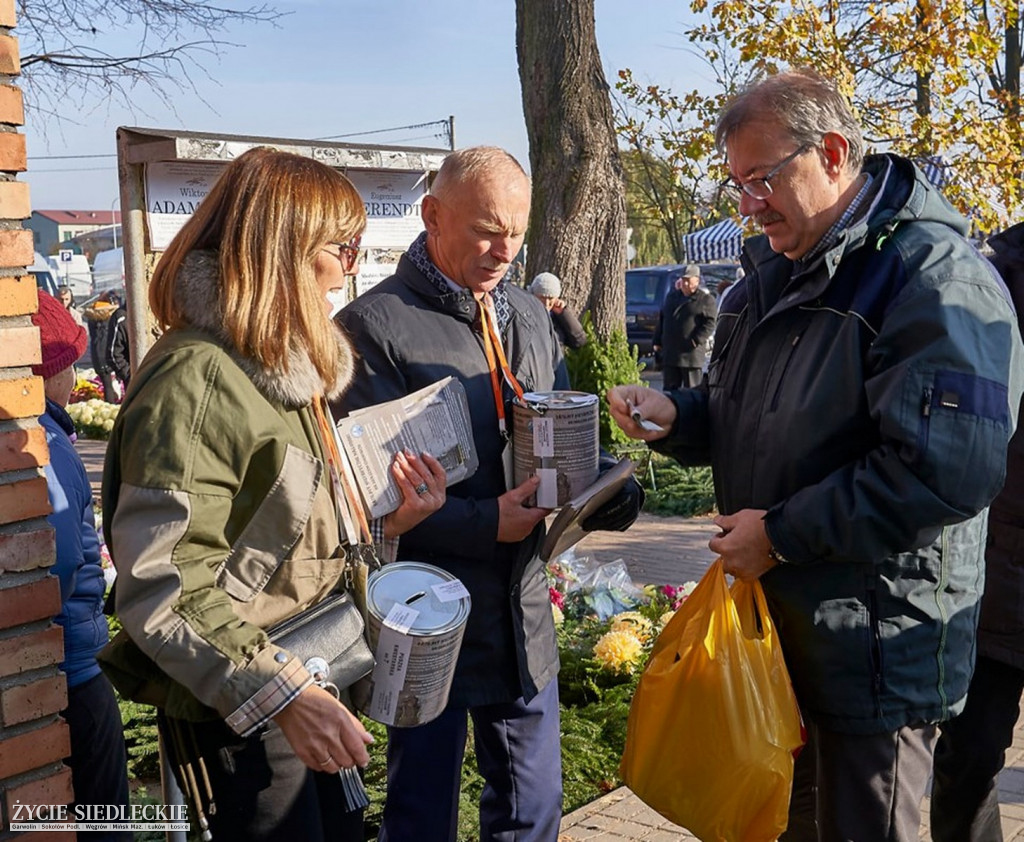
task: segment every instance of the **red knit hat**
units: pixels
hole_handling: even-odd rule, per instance
[[[42,364],[32,366],[33,373],[48,379],[74,364],[85,352],[88,340],[86,330],[79,325],[59,301],[40,289],[38,295],[39,303],[38,312],[32,315],[32,321],[40,330],[42,353]]]

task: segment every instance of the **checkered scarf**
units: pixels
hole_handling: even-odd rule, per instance
[[[863,216],[870,209],[860,210],[870,193],[873,180],[870,173],[864,172],[866,180],[850,204],[833,224],[825,233],[819,242],[805,255],[796,261],[794,274],[810,266],[814,259],[835,245],[844,231]]]
[[[406,252],[407,256],[426,278],[428,278],[443,295],[451,294],[453,290],[447,278],[434,264],[430,258],[425,245],[427,236],[426,232],[422,232]],[[511,318],[512,313],[508,298],[506,285],[509,281],[512,271],[511,267],[491,294],[498,324],[499,332],[503,334]]]

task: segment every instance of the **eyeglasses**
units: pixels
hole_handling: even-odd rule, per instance
[[[348,242],[344,242],[329,241],[326,245],[338,247],[339,251],[335,255],[340,261],[345,272],[352,272],[358,262],[361,240],[361,236],[357,236]]]
[[[719,184],[719,190],[734,201],[739,202],[744,192],[756,200],[765,200],[774,193],[770,182],[775,177],[790,163],[802,154],[812,148],[815,144],[805,143],[773,167],[763,177],[751,179],[742,183],[737,181],[731,176]]]

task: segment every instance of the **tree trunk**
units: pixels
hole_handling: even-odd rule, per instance
[[[552,271],[562,279],[563,295],[574,310],[590,309],[598,337],[606,340],[614,329],[624,329],[625,207],[622,167],[617,148],[609,89],[600,62],[594,23],[594,0],[517,0],[517,54],[530,152],[533,198],[527,242],[527,279],[542,271]]]
[[[937,151],[930,135],[928,118],[930,117],[932,105],[931,88],[932,73],[919,71],[915,75],[915,86],[916,96],[915,109],[917,114],[923,119],[923,132],[928,136],[919,136],[917,154],[925,156],[937,155]],[[927,33],[931,28],[929,22],[928,13],[923,0],[918,0],[916,9],[918,29]]]
[[[1007,26],[1005,33],[1005,83],[1006,93],[1011,97],[1010,116],[1020,118],[1020,98],[1021,92],[1020,83],[1021,61],[1020,22],[1020,12],[1019,6],[1011,24]]]

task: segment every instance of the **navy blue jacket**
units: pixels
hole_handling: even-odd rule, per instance
[[[986,584],[979,625],[979,654],[1024,670],[1024,429],[1019,427],[1009,445],[1006,484],[992,503],[989,513],[986,559]],[[1019,223],[988,241],[995,252],[992,261],[1006,282],[1016,307],[1019,326],[1024,324],[1024,223]]]
[[[46,400],[46,413],[38,419],[45,430],[51,461],[44,467],[52,511],[46,518],[56,533],[56,561],[52,571],[60,580],[62,608],[55,621],[64,629],[65,659],[60,668],[66,673],[68,687],[74,687],[101,673],[95,656],[108,640],[108,625],[102,608],[106,585],[101,565],[100,545],[95,526],[92,492],[84,466],[70,439],[74,426],[67,412],[54,402]]]
[[[543,563],[537,555],[544,533],[543,521],[522,543],[497,543],[498,497],[506,491],[496,407],[477,317],[477,303],[468,290],[443,294],[403,255],[395,274],[359,297],[338,315],[359,355],[353,383],[337,407],[349,411],[404,396],[448,375],[458,377],[466,390],[479,467],[473,476],[449,488],[444,506],[400,538],[399,559],[425,561],[447,570],[462,580],[471,594],[472,606],[448,703],[459,706],[505,703],[522,696],[529,700],[558,674],[557,645]],[[509,284],[508,301],[513,314],[503,336],[509,366],[526,392],[569,388],[565,366],[549,315],[538,298]]]

